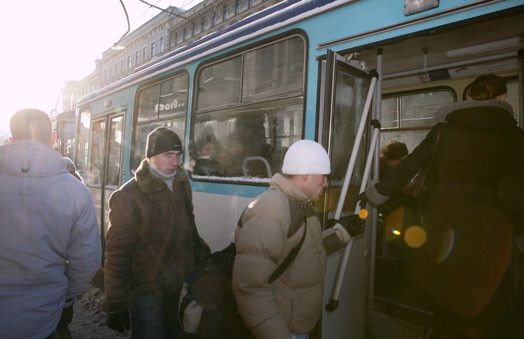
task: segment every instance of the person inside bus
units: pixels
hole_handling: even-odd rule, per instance
[[[379,177],[383,178],[389,170],[399,164],[408,154],[407,144],[393,140],[392,140],[381,149],[379,169]]]
[[[264,178],[270,178],[274,168],[272,159],[276,152],[273,152],[273,148],[267,141],[265,136],[266,130],[264,124],[266,119],[265,114],[261,114],[249,114],[239,115],[236,120],[235,130],[231,134],[228,139],[228,147],[227,149],[229,161],[227,166],[228,176],[242,176]]]
[[[159,127],[148,134],[146,145],[146,157],[137,169],[133,178],[112,194],[109,200],[109,229],[107,234],[104,283],[105,287],[105,299],[101,308],[108,313],[107,324],[111,329],[122,332],[129,328],[129,308],[131,315],[131,328],[133,338],[186,338],[177,319],[177,307],[181,288],[184,281],[200,259],[209,252],[208,246],[198,235],[194,222],[191,188],[188,177],[182,166],[183,147],[180,139],[174,131],[165,127]]]
[[[514,333],[511,326],[501,325],[513,308],[511,292],[511,272],[508,268],[512,249],[514,230],[518,233],[522,226],[515,216],[524,214],[524,131],[516,126],[511,106],[505,100],[507,91],[505,79],[495,75],[483,75],[472,81],[467,101],[455,103],[442,107],[439,111],[440,123],[434,126],[420,145],[397,166],[391,169],[380,182],[370,184],[366,192],[367,200],[380,206],[390,196],[399,191],[423,166],[429,166],[429,183],[422,200],[427,234],[420,238],[426,239],[423,253],[419,257],[414,279],[430,296],[435,314],[435,321],[431,329],[435,338],[450,328],[445,327],[449,320],[460,320],[461,325],[459,329],[462,335],[475,338],[498,337],[510,338]]]
[[[217,152],[219,147],[218,142],[215,135],[213,131],[209,130],[208,131],[204,131],[203,136],[197,141],[196,146],[196,155],[194,168],[193,172],[195,175],[212,176],[222,176],[220,164],[217,159]]]
[[[79,180],[83,183],[83,179],[82,178],[76,169],[76,167],[73,161],[68,157],[63,157],[64,160],[66,165],[66,170],[73,176]]]
[[[319,144],[311,140],[301,140],[296,142],[288,149],[283,161],[282,174],[278,173],[271,178],[270,188],[254,199],[242,213],[235,233],[236,255],[233,270],[232,286],[240,313],[245,323],[257,338],[282,338],[307,339],[321,316],[324,276],[326,268],[326,256],[333,252],[329,239],[337,241],[339,250],[351,237],[341,226],[323,232],[319,219],[310,203],[318,201],[327,184],[327,177],[331,171],[330,159],[324,148]],[[279,264],[287,258],[294,247],[299,249],[290,265],[271,283],[270,280]]]
[[[40,110],[24,109],[15,113],[10,120],[10,125],[13,141],[7,145],[0,147],[0,213],[2,220],[0,231],[0,309],[2,313],[0,320],[0,338],[54,338],[57,325],[74,301],[85,289],[101,265],[101,246],[94,203],[89,191],[85,186],[66,171],[64,160],[60,154],[52,149],[54,137],[49,116]]]

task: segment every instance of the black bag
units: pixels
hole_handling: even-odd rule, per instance
[[[186,280],[184,285],[187,289],[187,294],[179,301],[178,315],[181,326],[183,326],[186,308],[194,301],[203,308],[198,324],[197,338],[232,338],[245,339],[254,338],[249,329],[244,323],[238,310],[235,298],[232,292],[232,280],[233,266],[236,253],[235,243],[231,243],[227,248],[211,254],[198,264]],[[304,233],[299,243],[292,249],[288,255],[272,274],[268,282],[271,283],[280,277],[295,259],[306,237],[307,228],[306,214],[304,210]],[[193,236],[198,236],[194,231]]]
[[[423,193],[427,190],[428,180],[428,172],[430,168],[433,164],[435,160],[436,155],[439,141],[440,137],[440,128],[437,133],[430,161],[427,166],[420,169],[404,186],[401,190],[402,193],[409,196],[417,198],[421,197]]]

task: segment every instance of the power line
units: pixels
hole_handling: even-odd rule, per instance
[[[174,12],[169,11],[160,7],[156,6],[153,4],[147,2],[143,0],[138,0],[141,2],[152,7],[161,11],[177,17],[179,17],[183,19],[187,19],[187,18]]]

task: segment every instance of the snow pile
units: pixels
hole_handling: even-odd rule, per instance
[[[107,327],[106,322],[106,314],[100,307],[104,297],[103,291],[91,285],[85,291],[75,302],[73,308],[74,312],[73,319],[69,327],[73,339],[95,339],[118,338],[131,338],[131,331],[129,330],[121,334]]]

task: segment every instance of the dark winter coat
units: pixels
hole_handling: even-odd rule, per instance
[[[113,193],[109,201],[110,209],[109,217],[110,225],[107,235],[107,242],[105,264],[105,297],[104,310],[112,312],[126,309],[129,294],[140,295],[171,290],[180,289],[184,280],[195,265],[194,248],[190,219],[185,199],[191,199],[191,189],[184,168],[178,167],[171,192],[163,181],[151,174],[148,161],[144,159],[136,172],[135,177]],[[192,214],[192,203],[188,203]]]
[[[376,187],[379,194],[388,195],[399,191],[418,170],[430,164],[430,186],[425,197],[425,225],[428,237],[416,276],[432,297],[445,307],[462,316],[475,316],[484,308],[499,285],[509,263],[513,240],[514,222],[510,219],[511,215],[521,213],[524,209],[524,131],[516,126],[510,105],[502,100],[460,102],[442,108],[440,114],[446,122],[437,124],[419,146],[400,164],[391,170]],[[435,159],[432,159],[436,136],[440,133]]]

